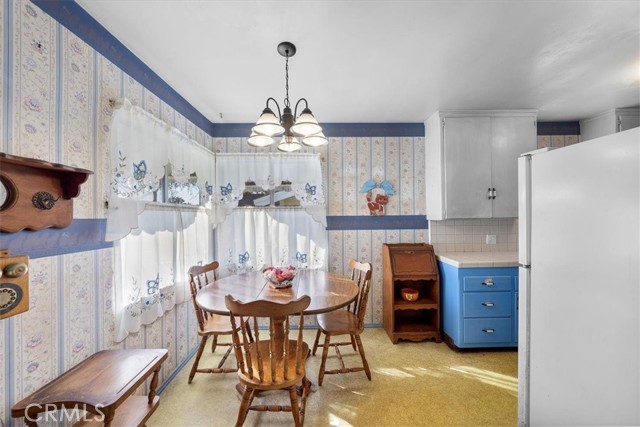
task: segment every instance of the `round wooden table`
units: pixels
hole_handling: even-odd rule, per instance
[[[334,310],[345,306],[354,301],[358,293],[357,283],[336,273],[317,270],[299,270],[293,281],[292,287],[285,289],[272,289],[260,272],[251,272],[226,277],[218,280],[206,286],[199,291],[196,297],[196,303],[204,310],[212,313],[226,315],[230,314],[225,304],[225,296],[229,294],[238,300],[245,302],[264,300],[286,303],[299,298],[304,295],[310,295],[311,302],[304,314],[315,314]]]

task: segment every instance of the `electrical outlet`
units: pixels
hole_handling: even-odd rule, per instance
[[[486,244],[489,245],[494,245],[497,243],[497,239],[496,235],[495,235],[490,234],[486,235]]]

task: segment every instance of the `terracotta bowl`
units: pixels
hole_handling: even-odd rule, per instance
[[[403,299],[407,301],[412,302],[417,300],[419,296],[419,294],[418,290],[411,288],[402,288],[401,291],[401,295]]]

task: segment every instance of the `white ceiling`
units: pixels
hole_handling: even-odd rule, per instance
[[[321,122],[421,122],[438,109],[489,109],[538,108],[540,121],[579,120],[613,108],[640,105],[640,0],[570,1],[521,0],[435,1],[367,1],[363,0],[303,1],[131,0],[76,0],[82,7],[205,116],[215,123],[254,123],[270,95],[281,104],[284,97],[284,60],[275,49],[282,40],[295,43],[299,52],[290,60],[290,97],[293,103],[300,97],[307,98],[316,118]]]

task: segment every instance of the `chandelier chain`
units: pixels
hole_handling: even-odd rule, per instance
[[[289,56],[287,51],[285,66],[286,77],[285,82],[285,86],[286,94],[284,102],[285,107],[289,108],[290,107],[289,94],[289,67],[288,62]]]

